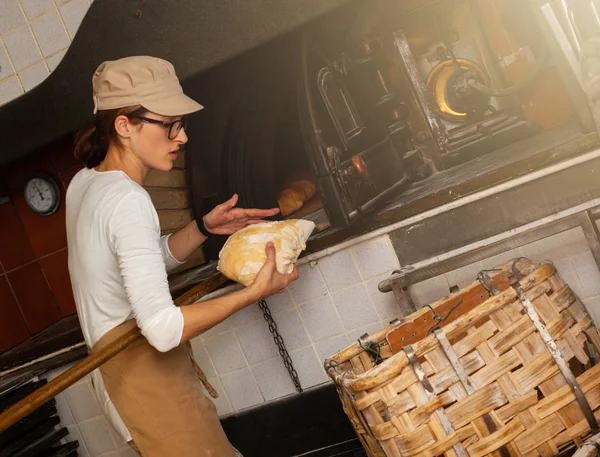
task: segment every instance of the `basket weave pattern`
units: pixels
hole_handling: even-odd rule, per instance
[[[434,310],[450,304],[457,310],[433,332],[422,310],[327,359],[326,368],[337,386],[344,409],[370,457],[432,457],[444,454],[449,457],[513,456],[548,457],[555,455],[569,445],[580,444],[591,429],[589,417],[574,393],[580,387],[595,418],[600,419],[600,364],[592,367],[585,347],[588,341],[600,352],[600,337],[583,305],[551,264],[545,263],[529,269],[525,277],[516,278],[510,267],[505,265],[488,278],[503,286],[487,293],[478,281],[431,305]],[[563,359],[578,375],[575,391],[559,365]],[[460,312],[463,297],[482,297],[468,312]],[[412,334],[393,340],[402,325],[412,325]],[[523,302],[530,303],[543,328],[536,325]],[[544,327],[552,341],[544,341]],[[559,351],[557,355],[550,351],[553,343]]]

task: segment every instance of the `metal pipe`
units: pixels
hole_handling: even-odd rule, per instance
[[[547,3],[541,7],[541,11],[547,23],[555,38],[557,43],[563,54],[571,71],[575,76],[581,87],[583,87],[581,71],[578,59],[578,52],[576,54],[570,41],[561,25],[551,4]]]
[[[0,415],[0,433],[27,416],[44,404],[113,357],[124,350],[134,342],[142,337],[140,329],[136,327],[120,337],[97,352],[90,355],[42,387],[10,407]],[[226,281],[225,277],[217,273],[174,301],[177,306],[184,306],[207,294]]]

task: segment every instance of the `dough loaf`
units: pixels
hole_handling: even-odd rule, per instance
[[[279,194],[278,203],[282,215],[285,217],[297,211],[309,200],[316,194],[316,186],[314,182],[306,179],[298,179],[291,184],[290,187],[285,189]]]
[[[282,216],[286,217],[300,209],[303,205],[303,194],[293,189],[288,188],[281,192],[278,199],[278,204],[280,208]]]
[[[276,261],[277,269],[280,273],[287,274],[291,273],[300,254],[306,247],[306,241],[316,226],[312,221],[297,219],[291,219],[286,221],[272,222],[266,222],[249,226],[240,230],[229,237],[219,254],[218,270],[228,278],[244,285],[249,285],[255,280],[256,276],[266,261],[266,243],[272,241],[276,250]]]
[[[291,188],[292,189],[302,194],[304,203],[309,200],[313,197],[316,192],[316,187],[315,183],[308,180],[301,179],[303,180],[298,180],[292,183]]]

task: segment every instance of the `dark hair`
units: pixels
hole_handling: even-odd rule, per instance
[[[116,118],[121,115],[125,115],[129,117],[137,116],[145,114],[148,111],[140,105],[115,109],[98,111],[94,123],[78,132],[75,137],[75,143],[74,154],[77,159],[85,164],[87,168],[92,168],[98,165],[104,160],[111,142],[120,145],[120,140],[115,128],[114,123]],[[132,123],[137,123],[137,119],[132,119]]]

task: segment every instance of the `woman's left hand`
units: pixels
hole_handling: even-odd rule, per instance
[[[210,233],[220,235],[229,235],[249,225],[263,222],[263,218],[275,215],[279,212],[279,208],[267,209],[269,210],[234,208],[238,201],[238,195],[234,194],[229,200],[217,206],[210,212],[203,217],[205,227]]]

